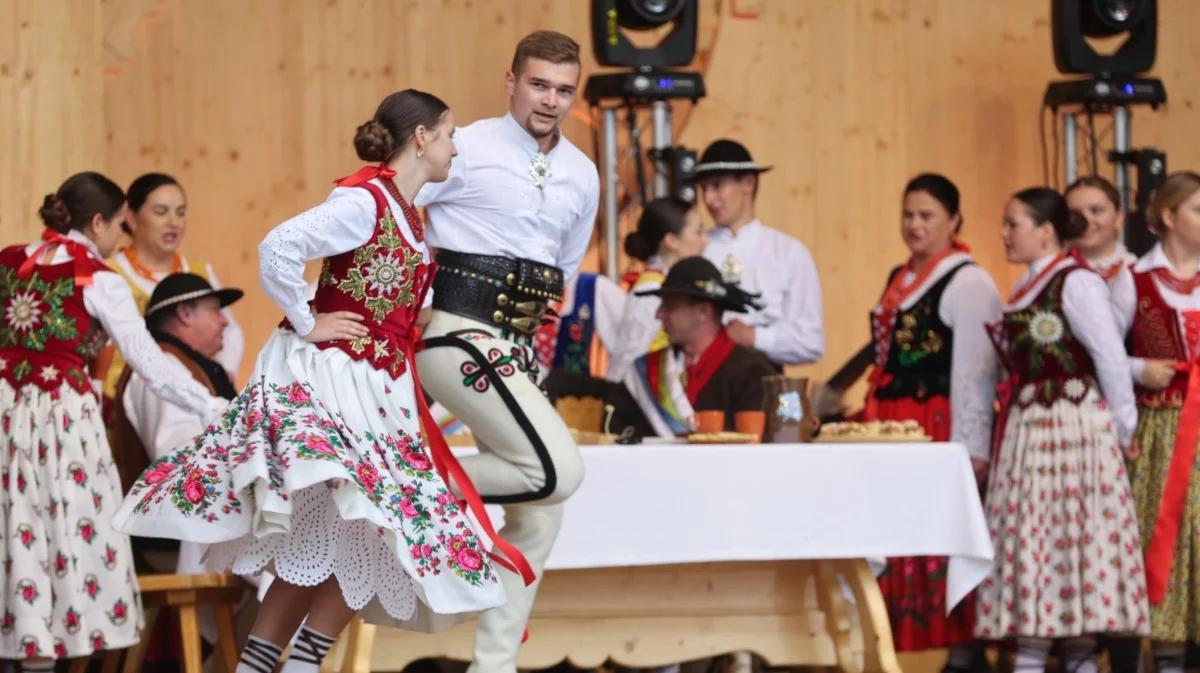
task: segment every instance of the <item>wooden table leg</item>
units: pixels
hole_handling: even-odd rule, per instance
[[[816,560],[808,562],[815,565],[815,588],[820,608],[825,615],[826,629],[834,644],[838,666],[844,673],[860,673],[860,668],[851,644],[851,634],[852,624],[838,577],[836,562],[832,560]]]
[[[371,673],[371,658],[375,634],[375,625],[365,623],[362,619],[357,618],[352,621],[347,630],[347,638],[345,656],[342,664],[341,673]]]
[[[139,673],[141,669],[155,625],[158,609],[152,607],[145,609],[144,615],[145,623],[145,629],[139,642],[127,651],[121,673]]]
[[[866,561],[862,559],[837,560],[837,568],[854,594],[863,641],[864,654],[863,673],[902,673],[895,651],[886,605],[876,579]]]
[[[227,603],[221,603],[213,606],[214,610],[218,634],[217,648],[225,669],[225,673],[234,673],[239,659],[239,653],[236,630],[234,625],[233,606]]]
[[[202,667],[201,638],[197,614],[197,608],[194,603],[179,605],[180,629],[183,649],[185,673],[202,673]]]

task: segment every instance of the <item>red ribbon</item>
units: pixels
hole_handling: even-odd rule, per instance
[[[74,278],[76,286],[86,286],[91,284],[94,266],[89,258],[90,252],[86,246],[81,243],[48,228],[43,233],[41,238],[43,242],[21,265],[17,271],[17,278],[26,279],[31,277],[38,260],[47,249],[56,245],[61,245],[71,254],[74,268]]]
[[[1177,430],[1176,439],[1155,523],[1145,553],[1147,587],[1150,604],[1159,604],[1164,600],[1173,563],[1180,525],[1186,503],[1190,479],[1194,468],[1197,441],[1200,437],[1200,361],[1197,357],[1197,346],[1200,342],[1200,311],[1183,311],[1189,358],[1188,363],[1177,363],[1177,370],[1188,372],[1188,382]]]
[[[877,364],[872,370],[868,377],[869,388],[866,397],[864,407],[862,412],[864,420],[880,420],[876,394],[879,389],[889,385],[895,376]]]
[[[486,536],[492,541],[494,550],[488,554],[494,562],[521,576],[526,586],[534,583],[536,576],[522,552],[501,537],[495,530],[481,498],[469,477],[450,449],[427,404],[415,362],[415,352],[423,348],[419,330],[414,325],[410,332],[395,334],[396,340],[403,344],[404,354],[416,393],[419,417],[435,468],[447,487],[457,486],[467,507]],[[368,166],[353,175],[338,181],[341,186],[343,181],[363,179],[352,184],[364,186],[375,198],[379,217],[383,214],[386,203],[381,192],[375,186],[363,183],[377,176],[390,177],[395,173],[384,167]],[[431,284],[426,282],[414,301],[415,306],[422,306]],[[429,273],[431,277],[437,272],[437,263],[430,263]]]
[[[395,176],[396,172],[384,165],[369,165],[361,168],[353,174],[335,180],[334,184],[344,187],[348,187],[357,186],[376,178],[390,178]]]
[[[993,427],[992,446],[992,465],[996,465],[1005,427],[1015,393],[1020,379],[1016,372],[1010,374],[996,385],[996,396],[998,407]]]
[[[527,587],[535,581],[536,575],[521,551],[501,537],[495,530],[481,498],[470,479],[450,449],[426,402],[416,367],[410,366],[418,404],[419,415],[435,468],[447,486],[454,484],[461,493],[468,509],[473,515],[485,535],[492,541],[495,550],[488,553],[494,562],[521,576]],[[404,354],[410,363],[415,363],[413,344],[407,340]]]
[[[687,367],[687,378],[686,393],[690,403],[694,406],[699,395],[732,352],[735,345],[723,327],[714,341],[701,355],[695,364]]]

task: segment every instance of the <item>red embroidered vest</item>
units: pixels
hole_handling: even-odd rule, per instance
[[[368,336],[352,340],[327,341],[315,344],[319,349],[339,348],[356,360],[367,360],[374,368],[386,371],[395,379],[407,372],[407,359],[413,348],[415,326],[425,296],[432,283],[436,264],[425,262],[422,252],[409,244],[402,234],[381,190],[375,184],[363,183],[357,186],[369,190],[376,202],[376,225],[371,238],[359,248],[328,258],[324,261],[315,297],[311,304],[316,312],[351,311],[362,315],[369,332]],[[411,230],[420,228],[414,210],[404,214]],[[281,326],[290,329],[290,324],[285,320]]]
[[[34,265],[31,278],[17,278],[17,270],[27,259],[24,245],[17,245],[0,250],[0,313],[3,317],[0,327],[0,375],[16,389],[31,384],[47,391],[57,390],[64,382],[81,394],[95,394],[88,375],[87,364],[107,338],[100,325],[86,310],[83,297],[83,288],[76,285],[74,260],[52,265]],[[88,262],[92,272],[109,270],[104,264],[89,257]]]
[[[1152,272],[1133,272],[1137,301],[1130,335],[1132,357],[1176,360],[1182,362],[1187,360],[1187,353],[1179,329],[1179,315],[1163,298],[1153,278]],[[1165,390],[1155,391],[1136,384],[1135,388],[1139,404],[1151,407],[1181,407],[1185,396],[1188,378],[1186,372],[1177,373]]]

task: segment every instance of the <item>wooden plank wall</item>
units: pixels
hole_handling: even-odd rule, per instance
[[[584,0],[112,0],[0,1],[0,243],[30,240],[41,228],[34,214],[42,196],[71,172],[95,167],[125,184],[148,169],[172,172],[185,184],[190,202],[189,255],[211,259],[224,282],[250,290],[236,312],[248,331],[247,367],[279,314],[257,287],[255,245],[272,225],[324,197],[332,179],[357,168],[349,138],[385,93],[411,85],[443,95],[463,122],[503,111],[502,77],[517,38],[534,28],[554,28],[574,35],[589,50],[584,70],[593,71]],[[951,175],[963,191],[967,240],[1004,290],[1016,276],[1005,264],[997,238],[1001,205],[1011,191],[1043,180],[1038,111],[1044,84],[1054,77],[1046,0],[703,0],[700,60],[711,94],[693,110],[677,114],[677,140],[697,148],[722,135],[739,139],[776,170],[764,177],[759,202],[762,219],[801,238],[813,251],[823,281],[829,348],[814,373],[827,373],[866,338],[866,312],[877,296],[888,269],[904,257],[897,230],[899,191],[907,177],[926,169]],[[1166,109],[1135,111],[1133,143],[1166,148],[1173,168],[1200,166],[1193,98],[1200,87],[1200,43],[1189,37],[1200,16],[1200,2],[1161,0],[1158,69],[1172,97]],[[588,112],[581,104],[567,126],[570,137],[588,152],[593,145]]]

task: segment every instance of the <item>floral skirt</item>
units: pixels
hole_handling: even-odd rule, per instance
[[[1176,541],[1174,556],[1163,602],[1150,605],[1151,636],[1156,640],[1172,642],[1192,641],[1200,643],[1200,454],[1198,454],[1188,485],[1187,495]],[[1143,545],[1148,544],[1158,513],[1168,471],[1174,450],[1180,414],[1180,408],[1152,408],[1140,407],[1136,438],[1141,451],[1138,459],[1127,464],[1140,528],[1143,533]]]
[[[937,648],[973,641],[974,595],[970,594],[947,615],[946,606],[946,580],[949,560],[945,557],[923,556],[919,557],[890,557],[884,572],[879,577],[879,584],[887,605],[896,650],[909,651]],[[935,441],[949,441],[951,412],[948,397],[938,396],[925,401],[908,398],[893,400],[876,400],[874,417],[863,420],[916,420]]]
[[[992,572],[978,588],[976,634],[985,639],[1020,637],[1055,638],[1100,633],[1145,635],[1150,627],[1140,543],[1129,483],[1110,412],[1094,386],[1077,402],[1061,398],[1047,406],[1035,402],[1026,407],[1013,404],[1004,427],[1002,442],[990,472],[985,512],[996,555]]]
[[[0,529],[4,532],[3,557],[0,567],[0,659],[80,657],[100,650],[126,648],[139,641],[142,614],[129,538],[111,528],[111,517],[121,503],[122,493],[96,395],[79,393],[65,384],[51,392],[30,384],[14,390],[6,380],[0,378],[0,446],[8,447],[0,464]]]
[[[319,349],[284,329],[272,335],[259,357],[251,382],[195,441],[147,467],[116,516],[117,527],[135,535],[176,538],[211,544],[208,567],[245,574],[269,567],[281,580],[310,587],[334,575],[350,608],[367,610],[371,621],[424,629],[433,616],[475,612],[502,604],[506,597],[478,531],[436,470],[422,437],[411,373],[396,379],[336,349]]]

